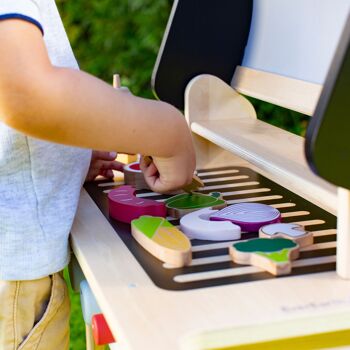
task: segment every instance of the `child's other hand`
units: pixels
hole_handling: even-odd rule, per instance
[[[85,181],[93,181],[96,177],[100,175],[106,178],[112,179],[114,176],[112,170],[123,171],[124,164],[115,160],[117,153],[115,152],[111,152],[99,151],[93,150],[92,155],[90,166],[88,173],[86,177]]]

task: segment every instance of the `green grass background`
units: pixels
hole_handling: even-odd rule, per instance
[[[55,0],[58,6],[72,46],[81,68],[111,84],[113,74],[117,72],[121,75],[122,85],[127,86],[134,94],[146,97],[153,98],[150,85],[152,71],[172,4],[172,0]],[[256,109],[259,118],[297,134],[304,135],[306,126],[307,118],[301,114],[254,99],[250,99]],[[71,329],[71,349],[78,350],[85,349],[85,329],[80,311],[79,296],[70,291],[72,304]]]
[[[70,350],[86,350],[85,337],[85,326],[80,305],[80,294],[73,291],[70,284],[69,278],[68,269],[65,269],[64,274],[68,286],[71,303],[70,331],[71,342],[70,343]]]

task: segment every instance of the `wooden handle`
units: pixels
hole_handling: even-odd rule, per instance
[[[114,74],[113,77],[113,86],[115,89],[119,89],[121,86],[120,78],[119,74]]]
[[[97,346],[98,345],[104,345],[114,343],[116,342],[104,317],[103,314],[97,314],[92,317],[92,329],[94,340]]]
[[[147,166],[151,164],[153,160],[151,156],[144,156],[143,158],[145,163]]]
[[[123,158],[120,157],[120,153],[119,155],[119,160],[126,163],[131,163],[136,161],[137,159],[138,158],[134,155],[130,154],[123,154],[122,156]],[[118,74],[113,74],[113,88],[118,89],[122,89],[129,90],[125,87],[123,87],[121,86],[120,75]]]
[[[203,187],[204,185],[203,181],[196,175],[193,175],[192,182],[188,185],[187,185],[182,188],[185,192],[190,193],[194,191],[198,190],[199,187]]]

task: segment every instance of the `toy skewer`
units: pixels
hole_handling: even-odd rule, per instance
[[[113,88],[117,89],[128,90],[128,88],[127,87],[123,87],[121,86],[120,75],[118,74],[113,74]],[[121,159],[122,162],[131,163],[136,161],[138,157],[135,155],[129,154],[125,153],[127,154],[123,154],[124,159]]]
[[[198,190],[199,187],[203,187],[204,185],[203,181],[196,175],[193,175],[192,182],[188,185],[187,185],[182,188],[185,192],[189,193],[193,193],[191,192]]]
[[[121,86],[120,78],[119,74],[114,74],[113,77],[113,86],[115,89],[119,89]]]
[[[151,164],[153,160],[154,159],[150,156],[144,156],[143,158],[145,163],[147,166]]]

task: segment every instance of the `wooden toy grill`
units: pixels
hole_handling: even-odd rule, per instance
[[[270,205],[280,209],[284,223],[298,223],[303,225],[314,234],[314,245],[301,249],[300,258],[293,262],[292,275],[297,275],[335,270],[336,252],[336,217],[274,182],[246,167],[229,166],[225,167],[198,170],[199,177],[204,181],[205,187],[198,192],[207,193],[220,190],[228,204],[247,202],[256,202]],[[257,267],[240,265],[233,263],[228,254],[228,247],[231,242],[217,242],[197,240],[192,240],[193,261],[191,265],[181,268],[173,268],[156,259],[141,247],[132,237],[130,231],[130,225],[118,222],[109,217],[108,210],[107,192],[119,184],[104,181],[84,185],[86,189],[104,215],[130,251],[140,264],[151,279],[158,287],[170,290],[185,290],[268,279],[275,277]],[[167,196],[140,189],[136,196],[160,200],[164,200]],[[242,239],[257,237],[259,233],[242,233]],[[168,218],[175,225],[179,225],[179,220]]]

